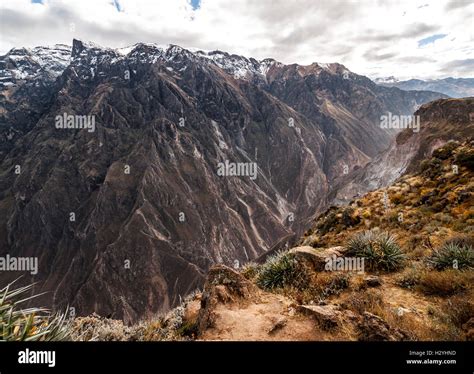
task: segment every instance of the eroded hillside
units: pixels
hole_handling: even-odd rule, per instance
[[[472,287],[474,280],[474,203],[474,144],[473,140],[463,143],[451,142],[433,152],[433,156],[422,161],[415,172],[405,175],[389,187],[371,192],[343,207],[334,207],[319,216],[298,247],[272,255],[262,264],[249,263],[237,271],[222,265],[212,268],[202,292],[196,292],[184,300],[180,307],[163,316],[131,327],[95,316],[75,320],[75,338],[81,340],[153,340],[186,339],[217,340],[470,340],[474,338],[474,296]]]

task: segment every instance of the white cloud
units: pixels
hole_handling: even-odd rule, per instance
[[[354,72],[374,77],[393,75],[402,78],[456,76],[473,76],[474,72],[468,71],[474,57],[473,42],[474,2],[469,0],[439,1],[429,3],[425,0],[404,1],[357,0],[327,0],[323,1],[307,0],[292,1],[284,0],[202,0],[199,8],[194,12],[189,0],[119,0],[121,12],[117,11],[112,0],[45,0],[43,4],[34,4],[29,0],[2,0],[0,7],[1,34],[0,51],[4,53],[12,47],[31,46],[60,43],[70,44],[73,37],[112,47],[121,47],[138,42],[174,43],[182,46],[212,50],[217,49],[258,58],[272,57],[285,63],[341,62]],[[436,34],[448,34],[444,37],[419,48],[417,41]],[[459,68],[450,72],[447,67]],[[467,68],[461,62],[468,61]],[[69,30],[72,23],[75,30]]]

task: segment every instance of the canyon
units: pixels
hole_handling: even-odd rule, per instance
[[[112,49],[73,39],[72,47],[61,45],[51,47],[15,48],[0,58],[0,256],[38,257],[38,274],[1,273],[2,284],[22,276],[21,283],[35,283],[34,292],[47,292],[38,298],[42,304],[58,309],[73,306],[80,316],[95,313],[130,323],[177,306],[181,298],[204,285],[206,271],[214,264],[244,264],[276,248],[295,243],[317,215],[330,205],[338,187],[391,148],[398,131],[379,126],[382,114],[411,115],[425,103],[447,96],[431,91],[409,91],[380,86],[338,64],[286,65],[272,59],[256,60],[219,51],[192,51],[175,45],[163,46],[141,43],[123,49]],[[55,117],[64,114],[94,118],[95,131],[55,128]],[[218,163],[256,163],[258,177],[218,176]],[[363,188],[353,188],[346,195],[356,196]]]

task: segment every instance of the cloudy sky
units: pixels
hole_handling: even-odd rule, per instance
[[[153,42],[161,44],[172,44],[209,50],[218,49],[257,58],[272,57],[284,63],[340,62],[354,72],[372,77],[394,76],[404,79],[411,78],[474,77],[474,0],[418,0],[396,1],[368,0],[109,0],[0,0],[0,54],[6,53],[12,47],[47,45],[58,43],[71,44],[72,38],[92,41],[110,47],[121,47],[140,42]]]

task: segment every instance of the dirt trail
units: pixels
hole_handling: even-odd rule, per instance
[[[219,305],[215,310],[216,319],[213,327],[207,329],[201,337],[202,340],[262,341],[315,341],[336,340],[340,333],[336,331],[325,331],[321,329],[313,318],[296,313],[292,301],[281,295],[262,292],[258,299],[251,302],[224,304]]]

